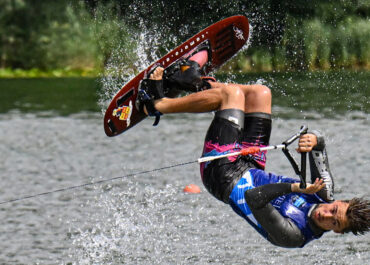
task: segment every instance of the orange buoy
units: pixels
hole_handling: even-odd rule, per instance
[[[198,186],[194,184],[190,184],[186,186],[183,190],[184,192],[189,193],[200,193],[201,191],[199,187],[200,186]]]

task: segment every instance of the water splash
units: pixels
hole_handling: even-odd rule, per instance
[[[120,44],[116,47],[114,47],[106,65],[104,76],[101,78],[102,90],[99,95],[99,105],[103,114],[114,96],[125,84],[146,68],[152,63],[160,58],[161,56],[170,51],[162,37],[166,31],[161,25],[155,24],[151,25],[149,29],[145,22],[145,18],[139,18],[139,23],[136,28],[129,28],[129,35],[130,37],[126,44]],[[166,39],[171,39],[172,42],[177,43],[178,41],[178,37],[170,34],[166,34]],[[187,32],[186,26],[179,32]],[[122,60],[122,55],[125,54],[124,58],[127,60]],[[129,46],[130,50],[126,50]],[[132,7],[134,11],[136,9]]]
[[[124,191],[111,191],[98,196],[95,201],[91,202],[86,206],[96,208],[96,211],[85,219],[84,227],[78,227],[72,236],[73,248],[70,255],[77,264],[112,264],[139,263],[141,262],[155,264],[161,264],[161,254],[165,251],[171,251],[171,244],[178,240],[179,235],[176,231],[176,217],[173,221],[172,226],[167,220],[170,216],[172,209],[176,208],[172,199],[179,191],[168,184],[160,190],[147,186],[143,188],[137,183],[130,182]]]

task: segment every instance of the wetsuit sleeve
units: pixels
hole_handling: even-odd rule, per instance
[[[300,230],[290,218],[286,218],[281,215],[269,202],[275,198],[286,194],[291,193],[291,183],[275,183],[273,184],[267,184],[245,191],[245,198],[248,205],[254,216],[268,234],[268,240],[274,244],[283,247],[300,247],[304,245],[305,240],[304,236]]]
[[[323,179],[325,184],[326,184],[324,188],[317,193],[321,198],[328,202],[334,201],[334,182],[329,166],[328,158],[323,135],[318,131],[313,131],[309,133],[315,134],[317,138],[317,144],[309,154],[310,167],[311,175],[311,182],[313,183],[316,178]]]

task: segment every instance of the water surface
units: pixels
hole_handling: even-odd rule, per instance
[[[366,264],[370,259],[370,241],[368,236],[340,235],[329,233],[301,249],[290,250],[275,247],[266,241],[228,207],[208,194],[201,184],[197,163],[134,176],[124,177],[130,174],[195,160],[200,154],[205,133],[213,114],[182,114],[164,115],[158,127],[151,127],[153,120],[147,119],[134,128],[117,137],[109,138],[103,134],[101,107],[98,103],[100,84],[92,79],[27,79],[21,80],[0,80],[1,97],[0,132],[0,201],[119,176],[124,178],[96,185],[12,203],[0,205],[0,264],[296,264]],[[265,75],[254,74],[243,78],[243,83],[262,81],[271,86],[274,96],[272,144],[280,143],[303,124],[322,130],[327,138],[330,165],[335,177],[336,198],[368,195],[370,147],[369,132],[369,74],[336,73],[332,75],[285,74]],[[267,171],[293,176],[293,170],[280,151],[271,151],[268,156]],[[193,195],[183,193],[182,189],[192,182],[202,187],[202,193]]]

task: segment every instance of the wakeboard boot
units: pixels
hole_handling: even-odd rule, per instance
[[[159,123],[160,117],[163,114],[157,110],[154,105],[154,100],[160,99],[164,97],[163,83],[163,79],[159,80],[155,80],[146,78],[140,82],[136,104],[137,109],[144,114],[144,106],[145,106],[148,116],[154,116],[155,120],[152,126],[156,126]],[[154,69],[150,72],[152,72],[156,69]],[[150,77],[150,74],[146,75]]]
[[[181,60],[171,67],[175,68],[169,69],[171,71],[166,71],[165,76],[165,85],[172,90],[173,89],[189,92],[196,92],[202,90],[203,84],[201,77],[199,64],[197,62]]]
[[[208,44],[205,43],[196,48],[182,59],[178,61],[169,67],[165,69],[164,74],[164,84],[167,91],[174,90],[190,92],[196,92],[211,88],[209,81],[215,81],[211,78],[203,78],[204,73],[204,69],[209,60],[210,56],[210,52]]]

